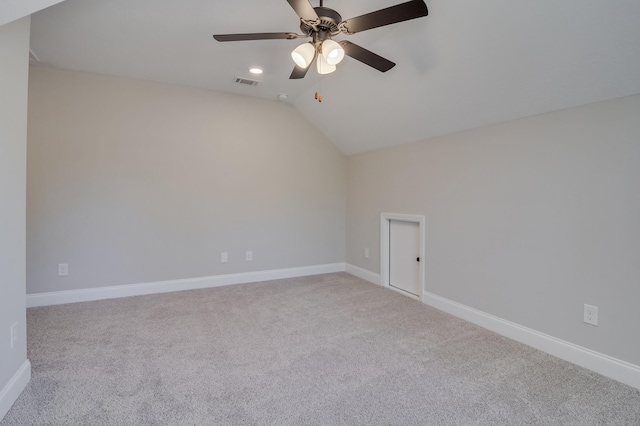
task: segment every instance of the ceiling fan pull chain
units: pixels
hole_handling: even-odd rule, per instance
[[[316,74],[317,89],[315,93],[315,98],[318,102],[322,102],[322,97],[320,93],[321,89],[321,80],[319,72],[318,74]]]

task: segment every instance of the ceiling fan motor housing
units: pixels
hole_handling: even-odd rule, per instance
[[[342,21],[341,15],[339,13],[332,9],[320,6],[314,8],[319,19],[317,22],[310,23],[303,20],[302,19],[300,27],[303,33],[310,36],[314,33],[318,33],[320,41],[323,41],[322,34],[326,34],[325,38],[330,35],[334,35],[340,32],[339,25]]]

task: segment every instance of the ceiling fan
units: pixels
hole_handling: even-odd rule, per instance
[[[317,69],[319,74],[327,74],[336,70],[335,65],[339,63],[345,55],[353,58],[382,72],[386,72],[396,64],[358,45],[345,40],[337,42],[331,38],[341,33],[352,34],[379,27],[397,23],[429,15],[424,0],[413,0],[342,21],[340,14],[334,10],[323,6],[322,0],[319,7],[313,7],[308,0],[286,0],[300,18],[300,28],[303,34],[298,34],[289,32],[275,33],[254,33],[213,35],[214,39],[221,42],[254,40],[311,38],[311,42],[306,42],[296,48],[291,54],[296,65],[289,79],[299,79],[304,78],[310,66],[316,58]]]

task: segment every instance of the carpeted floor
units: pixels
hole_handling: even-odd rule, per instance
[[[28,309],[28,355],[33,367],[33,379],[0,425],[216,425],[640,425],[640,391],[629,387],[483,329],[398,294],[342,273],[243,285]]]

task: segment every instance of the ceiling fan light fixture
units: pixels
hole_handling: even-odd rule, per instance
[[[330,39],[326,39],[322,44],[322,55],[327,63],[330,65],[335,65],[341,62],[345,55],[345,52],[341,45],[335,41]]]
[[[329,74],[335,71],[336,70],[336,66],[334,65],[328,64],[323,55],[318,55],[317,64],[317,71],[319,75]]]
[[[311,63],[315,55],[315,48],[312,44],[307,42],[300,45],[291,52],[292,58],[296,65],[302,68],[307,68]]]

